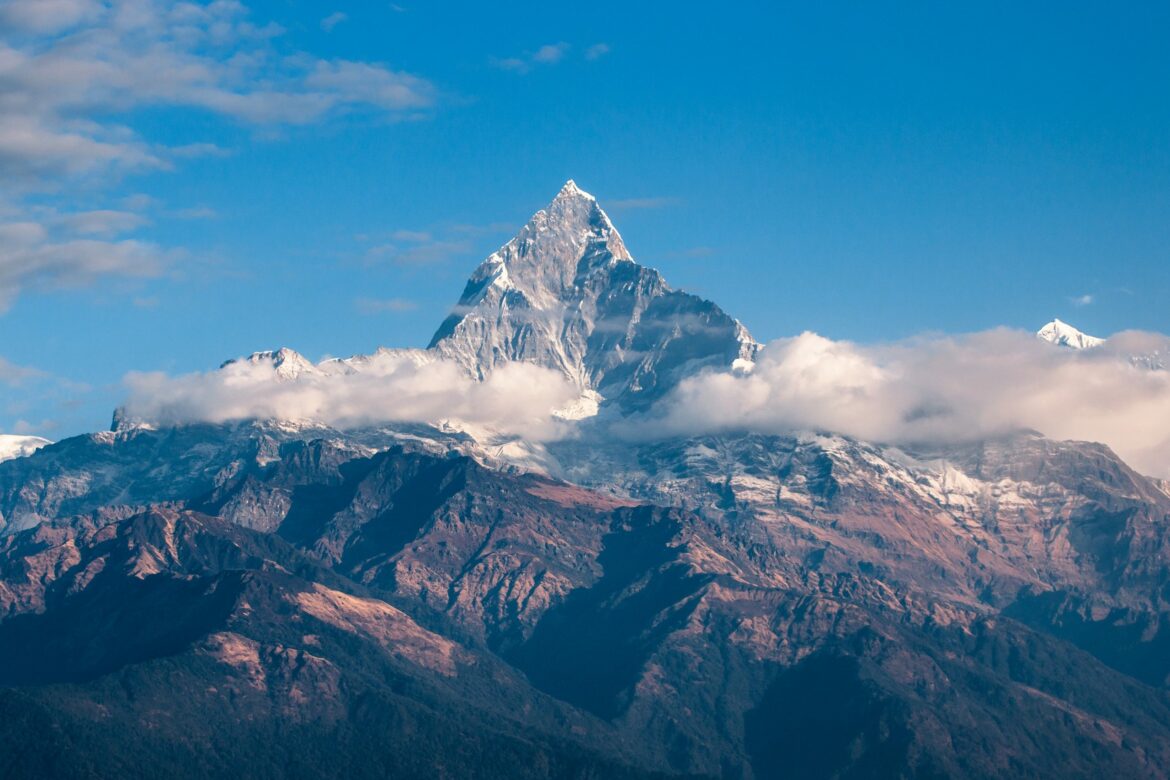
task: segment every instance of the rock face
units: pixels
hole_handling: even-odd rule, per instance
[[[578,423],[578,435],[542,446],[543,473],[525,473],[467,434],[420,425],[339,431],[320,424],[261,421],[152,429],[141,424],[66,440],[0,464],[0,733],[5,774],[16,776],[637,777],[1166,777],[1170,772],[1170,489],[1135,472],[1101,444],[1051,441],[1029,431],[960,446],[895,448],[820,432],[779,436],[749,432],[633,443],[599,436],[607,425]],[[750,360],[757,348],[742,327],[712,304],[668,288],[657,273],[634,263],[597,202],[570,183],[518,236],[481,266],[429,349],[402,352],[410,361],[455,360],[480,378],[509,361],[532,361],[562,372],[619,418],[637,411],[693,371]],[[290,350],[255,354],[230,370],[272,369],[275,382],[364,369],[362,357],[313,364]]]
[[[595,392],[628,410],[645,407],[684,377],[705,367],[727,368],[736,360],[751,360],[758,347],[744,327],[713,303],[669,287],[658,272],[634,262],[612,223],[595,199],[569,181],[549,206],[537,213],[519,234],[481,264],[472,275],[453,313],[442,323],[432,339],[430,349],[461,364],[470,373],[481,378],[506,361],[529,361],[560,370],[584,392]]]

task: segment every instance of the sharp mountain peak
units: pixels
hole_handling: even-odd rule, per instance
[[[458,304],[432,337],[429,347],[481,379],[502,363],[517,361],[532,362],[561,371],[584,392],[599,392],[604,398],[621,399],[622,408],[641,407],[666,391],[684,376],[705,367],[729,367],[737,359],[751,359],[759,347],[744,327],[712,302],[670,287],[657,270],[635,263],[621,236],[596,199],[569,180],[547,206],[536,213],[516,236],[482,262],[471,275]]]

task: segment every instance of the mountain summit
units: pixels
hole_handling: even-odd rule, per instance
[[[428,348],[458,363],[479,379],[510,360],[532,362],[561,371],[586,394],[615,401],[626,411],[644,407],[684,377],[706,366],[727,367],[738,359],[752,360],[759,347],[742,325],[712,302],[670,287],[658,271],[635,263],[614,225],[594,197],[569,180],[548,206],[536,213],[514,238],[490,256],[473,272],[456,307],[435,333]]]
[[[1105,340],[1097,337],[1091,336],[1080,331],[1074,327],[1058,319],[1054,319],[1038,331],[1036,335],[1041,339],[1057,345],[1074,349],[1084,349],[1096,347],[1102,344]]]

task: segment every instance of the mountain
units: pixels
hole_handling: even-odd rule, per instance
[[[1097,347],[1104,343],[1105,339],[1088,335],[1078,330],[1074,327],[1058,319],[1054,319],[1041,328],[1037,333],[1038,338],[1059,346],[1075,349],[1087,349]]]
[[[423,757],[463,746],[444,771],[482,777],[513,776],[507,761],[538,762],[537,776],[614,776],[653,773],[749,777],[845,775],[981,776],[1065,774],[1158,777],[1170,756],[1170,710],[1164,698],[1170,628],[1163,597],[1170,498],[1101,447],[1049,442],[1033,435],[946,453],[892,451],[839,438],[723,437],[668,442],[626,455],[644,474],[599,491],[544,477],[489,468],[458,452],[429,452],[390,442],[368,447],[339,432],[319,431],[308,441],[274,428],[135,430],[68,441],[0,467],[5,517],[23,503],[45,521],[7,537],[0,560],[0,652],[13,708],[37,714],[0,730],[12,744],[75,745],[115,767],[141,758],[142,744],[117,737],[152,718],[150,757],[181,777],[265,765],[281,745],[318,774],[378,773],[397,755],[417,755],[421,763],[392,766],[408,777],[439,771]],[[178,690],[184,703],[162,722],[155,714]],[[334,742],[345,746],[344,762],[322,763]]]
[[[728,367],[736,360],[751,361],[759,347],[740,323],[711,302],[671,288],[657,271],[635,263],[615,228],[594,197],[568,181],[548,207],[536,213],[518,235],[484,261],[471,276],[452,314],[439,326],[428,348],[456,362],[480,379],[505,362],[530,361],[559,370],[586,395],[615,402],[625,410],[644,408],[683,378],[707,367]]]
[[[287,346],[226,361],[218,369],[226,377],[268,370],[274,382],[311,384],[334,376],[384,372],[388,365],[403,362],[415,366],[449,362],[473,380],[482,381],[506,364],[527,363],[554,370],[572,384],[579,396],[556,412],[562,420],[595,416],[603,406],[627,414],[646,409],[681,380],[706,369],[749,369],[760,347],[743,325],[711,302],[669,286],[658,271],[636,263],[597,200],[569,180],[549,205],[537,212],[513,239],[491,255],[473,272],[450,316],[439,326],[426,350],[381,348],[374,354],[313,362]],[[122,408],[114,415],[113,430],[152,425],[153,421]]]
[[[36,436],[5,434],[0,434],[0,461],[27,456],[42,447],[52,443],[48,440]]]
[[[275,377],[279,380],[290,380],[309,375],[319,375],[323,372],[307,358],[296,351],[285,347],[272,351],[261,351],[253,353],[246,358],[228,360],[221,365],[221,369],[226,369],[233,366],[243,365],[252,366],[265,365],[271,367]]]
[[[314,364],[291,350],[266,351],[222,366],[223,377],[271,369],[274,389],[377,375],[380,356],[421,365],[447,360],[478,380],[518,360],[556,370],[600,409],[600,418],[566,421],[572,433],[550,441],[512,440],[513,450],[453,426],[402,423],[335,428],[318,421],[265,419],[173,425],[129,424],[51,444],[0,466],[0,764],[6,776],[509,777],[795,777],[1168,777],[1170,759],[1170,490],[1136,472],[1100,443],[1054,441],[1027,430],[955,445],[890,446],[821,431],[623,438],[615,435],[672,386],[706,368],[750,368],[759,348],[738,323],[713,304],[669,288],[658,273],[635,263],[597,201],[570,183],[511,241],[481,265],[427,350],[393,350]]]

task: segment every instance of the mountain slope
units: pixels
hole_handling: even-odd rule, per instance
[[[559,370],[585,393],[592,391],[629,409],[645,407],[684,377],[706,367],[726,368],[736,360],[751,360],[758,348],[744,327],[713,303],[669,287],[658,271],[635,264],[616,229],[595,199],[569,180],[547,208],[539,211],[517,236],[483,262],[472,275],[454,311],[438,328],[428,348],[458,363],[480,379],[502,363],[525,360]]]
[[[629,454],[647,476],[613,482],[644,497],[686,505],[668,510],[536,477],[489,470],[469,458],[361,444],[334,431],[314,440],[276,439],[266,427],[206,428],[72,439],[0,468],[0,479],[39,488],[5,493],[48,520],[54,507],[82,517],[9,536],[0,559],[0,660],[23,692],[0,698],[48,730],[14,717],[0,732],[4,740],[123,763],[139,749],[102,725],[116,722],[124,734],[181,690],[185,707],[152,736],[150,755],[194,755],[202,772],[220,773],[231,762],[270,762],[273,743],[326,776],[338,771],[314,753],[335,741],[346,748],[345,770],[428,777],[430,764],[385,763],[400,743],[405,754],[457,740],[473,776],[489,777],[509,760],[531,761],[502,734],[481,742],[495,700],[511,701],[526,743],[542,746],[540,776],[555,776],[564,762],[613,762],[603,777],[636,770],[768,778],[780,770],[811,778],[834,772],[1038,776],[1051,766],[1073,775],[1161,776],[1168,718],[1156,666],[1140,660],[1165,642],[1160,570],[1165,571],[1165,497],[1099,447],[1012,442],[997,447],[899,456],[836,439],[681,441]],[[449,676],[414,659],[429,646],[479,659]],[[196,516],[164,508],[142,515],[117,503],[119,486],[134,485],[134,500],[197,508]],[[367,670],[390,664],[399,682],[389,695],[371,690]],[[97,484],[99,474],[111,491],[52,498],[61,490]],[[342,730],[329,713],[338,708],[365,713]],[[470,685],[470,702],[427,691]],[[629,750],[605,745],[609,728],[626,735]],[[480,680],[478,668],[513,681],[503,688]],[[227,711],[210,690],[237,692]],[[794,737],[811,716],[818,737]],[[1114,643],[1130,625],[1146,634]],[[1060,593],[1057,610],[1037,598]],[[75,747],[42,740],[66,734]],[[810,690],[825,707],[809,713]],[[246,730],[230,725],[246,712]]]

